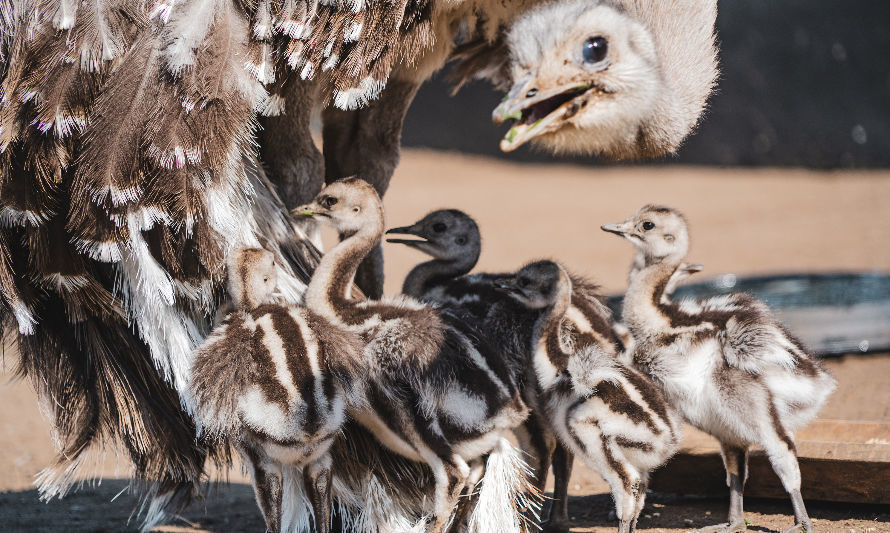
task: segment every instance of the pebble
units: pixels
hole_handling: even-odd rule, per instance
[[[689,518],[685,519],[684,520],[684,524],[689,525],[691,525],[695,522],[691,519],[687,519]]]

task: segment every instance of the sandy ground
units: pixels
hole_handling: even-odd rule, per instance
[[[628,244],[597,229],[604,222],[623,220],[644,203],[661,203],[681,208],[690,220],[693,244],[689,259],[707,266],[702,276],[730,272],[741,274],[808,270],[890,270],[890,172],[814,172],[799,170],[664,167],[601,169],[568,166],[508,164],[487,159],[420,151],[406,151],[386,199],[388,226],[406,225],[436,207],[459,207],[477,218],[485,240],[479,270],[513,270],[532,258],[553,257],[602,284],[606,293],[621,292],[632,251]],[[89,483],[66,499],[42,504],[33,488],[34,475],[54,460],[51,435],[28,384],[10,380],[13,357],[6,354],[6,371],[0,375],[0,492],[0,531],[46,531],[107,532],[135,530],[135,523],[127,523],[134,501],[126,490],[127,468],[109,451],[96,469],[106,480],[100,484]],[[839,389],[823,412],[822,417],[890,421],[890,401],[874,401],[877,392],[890,390],[890,356],[850,357],[827,362],[841,383]],[[164,531],[260,531],[264,528],[243,474],[233,470],[230,484],[212,484],[207,499],[194,505]],[[639,526],[644,531],[686,531],[718,521],[726,513],[724,498],[703,499],[652,494]],[[616,527],[608,518],[611,501],[604,483],[593,473],[577,464],[572,484],[571,514],[579,532],[607,532]],[[890,510],[883,507],[810,503],[810,512],[819,531],[890,531]],[[779,531],[792,525],[790,504],[785,501],[746,500],[747,517],[753,531]],[[397,292],[405,274],[421,257],[419,253],[397,245],[387,245],[387,293]]]

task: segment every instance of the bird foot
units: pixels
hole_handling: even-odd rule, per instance
[[[706,527],[704,528],[698,529],[696,533],[734,533],[746,531],[747,526],[744,520],[730,524],[731,523],[724,523]]]
[[[813,528],[811,524],[796,524],[796,525],[783,531],[783,533],[813,533]]]

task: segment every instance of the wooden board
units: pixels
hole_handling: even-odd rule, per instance
[[[831,420],[817,420],[796,436],[802,480],[802,493],[805,499],[846,502],[890,504],[890,423],[882,422]],[[685,427],[682,450],[664,466],[653,474],[651,489],[662,492],[708,495],[728,495],[724,470],[717,440],[690,427]],[[762,450],[754,448],[749,463],[749,476],[744,495],[752,497],[785,498],[787,495]]]

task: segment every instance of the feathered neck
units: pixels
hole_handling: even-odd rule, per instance
[[[338,321],[343,321],[343,311],[357,304],[350,296],[350,290],[357,270],[361,262],[380,241],[383,231],[382,217],[377,223],[367,225],[357,232],[344,237],[340,242],[324,255],[311,280],[305,295],[305,303],[307,307],[328,318]]]
[[[718,72],[714,27],[717,9],[717,0],[619,0],[625,9],[650,30],[658,50],[662,76],[666,90],[661,94],[652,120],[645,125],[645,145],[638,147],[644,152],[659,153],[666,147],[675,150],[686,135],[698,122],[716,80]]]
[[[418,298],[422,297],[425,293],[436,285],[449,281],[466,274],[475,266],[476,258],[471,261],[465,258],[455,259],[435,259],[418,264],[408,274],[403,284],[402,293]]]
[[[557,294],[554,302],[539,318],[535,326],[535,339],[537,339],[535,349],[535,359],[545,354],[551,364],[560,372],[566,369],[570,354],[564,349],[561,339],[561,324],[571,304],[572,288],[571,280],[565,272],[560,269],[560,277],[556,288]]]
[[[678,264],[672,262],[668,263],[658,263],[647,266],[632,275],[630,284],[624,298],[622,309],[622,320],[635,337],[646,337],[653,333],[666,327],[665,318],[660,310],[665,292],[673,275],[677,272]]]

